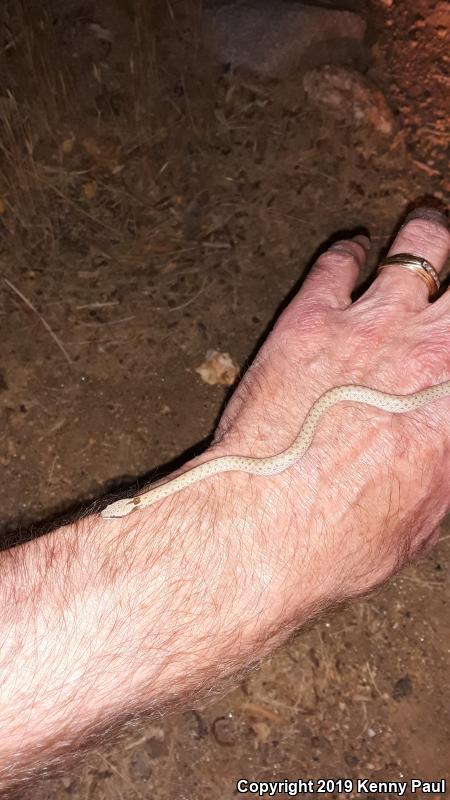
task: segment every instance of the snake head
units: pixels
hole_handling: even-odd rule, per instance
[[[105,519],[118,518],[126,516],[133,512],[138,507],[138,503],[136,502],[136,498],[125,498],[114,502],[101,511],[101,516]]]

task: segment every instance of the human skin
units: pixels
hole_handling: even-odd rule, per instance
[[[347,401],[334,407],[321,419],[312,445],[303,459],[285,472],[271,478],[235,473],[217,475],[123,519],[105,519],[96,514],[0,554],[0,791],[3,798],[18,784],[64,760],[125,719],[181,702],[252,666],[314,615],[344,600],[370,591],[436,538],[439,522],[450,506],[450,398],[415,412],[399,416]],[[416,276],[396,266],[383,271],[355,303],[349,298],[366,257],[367,240],[359,237],[335,245],[320,257],[297,295],[283,313],[226,408],[211,447],[190,465],[224,454],[272,455],[292,443],[312,402],[331,386],[356,383],[395,393],[408,393],[450,379],[450,294],[429,305],[426,285]],[[450,235],[441,217],[430,212],[405,224],[390,251],[423,255],[441,271],[450,250]]]

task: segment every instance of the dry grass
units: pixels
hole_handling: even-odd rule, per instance
[[[99,6],[71,12],[71,5],[8,3],[0,12],[6,43],[0,58],[0,74],[5,75],[0,103],[0,213],[0,224],[4,231],[3,254],[26,267],[52,261],[56,267],[68,249],[86,253],[90,240],[106,255],[119,248],[119,257],[141,239],[147,247],[154,235],[166,241],[173,239],[176,250],[179,234],[166,224],[168,217],[161,191],[161,174],[168,185],[177,180],[177,158],[180,123],[203,138],[206,131],[191,108],[190,92],[198,79],[186,66],[184,26],[188,17],[190,28],[199,10],[191,4],[175,17],[170,2],[107,3],[101,15]],[[102,22],[108,15],[119,15],[125,27],[123,44]],[[190,40],[190,64],[195,64],[195,41]],[[115,57],[110,54],[109,38],[115,36]],[[173,53],[173,40],[179,41],[178,55]]]

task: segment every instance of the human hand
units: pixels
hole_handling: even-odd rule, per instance
[[[289,594],[292,614],[309,615],[305,608],[321,606],[370,590],[436,538],[439,521],[449,508],[450,482],[450,399],[441,400],[413,413],[397,415],[355,403],[342,403],[329,410],[320,422],[309,452],[290,469],[274,478],[246,478],[259,498],[251,504],[261,509],[260,528],[269,565]],[[311,405],[327,388],[345,384],[360,384],[397,394],[407,394],[450,378],[450,352],[447,346],[450,329],[450,296],[447,292],[436,303],[429,304],[427,287],[416,275],[394,265],[382,271],[356,303],[350,300],[369,242],[363,236],[335,244],[319,258],[300,291],[281,316],[228,405],[218,427],[213,455],[237,454],[261,457],[281,452],[293,442]],[[441,272],[449,253],[450,235],[440,212],[424,209],[414,212],[396,237],[389,254],[406,252],[425,257]]]

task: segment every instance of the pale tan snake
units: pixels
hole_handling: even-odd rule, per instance
[[[136,510],[140,510],[189,486],[208,477],[224,472],[240,470],[249,474],[267,476],[283,472],[304,456],[312,441],[319,421],[326,410],[338,402],[347,401],[362,403],[393,413],[403,413],[415,410],[436,400],[450,395],[450,380],[407,395],[397,395],[387,393],[359,385],[345,385],[332,388],[323,393],[312,405],[295,440],[286,450],[272,456],[260,458],[245,456],[222,456],[193,467],[182,474],[152,488],[137,496],[116,501],[106,507],[101,513],[103,518],[114,518],[126,516]]]

